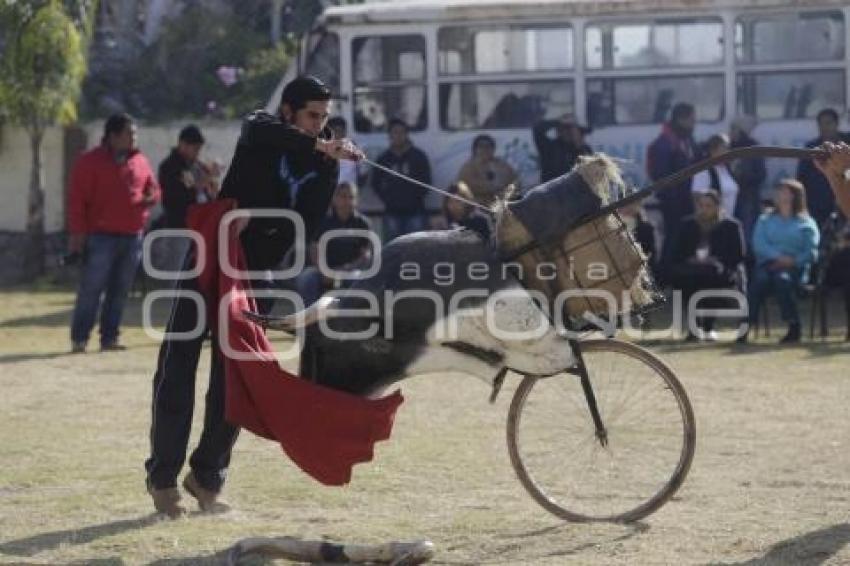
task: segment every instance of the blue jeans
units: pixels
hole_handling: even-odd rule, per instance
[[[307,266],[294,280],[294,286],[296,291],[302,299],[305,308],[317,301],[330,287],[327,283],[321,271],[315,266]],[[353,283],[359,279],[362,271],[370,267],[371,260],[360,259],[347,266],[349,272],[345,278],[339,281],[339,288],[349,288]]]
[[[425,230],[427,224],[425,215],[420,213],[404,215],[385,213],[383,217],[383,221],[384,241],[389,241],[403,235],[414,232]]]
[[[88,236],[85,247],[85,255],[71,327],[71,341],[84,343],[88,340],[100,306],[100,345],[107,345],[117,341],[119,334],[119,327],[128,293],[138,269],[142,248],[142,234],[126,235],[95,233]]]
[[[800,279],[792,272],[786,271],[769,271],[763,266],[757,266],[753,271],[748,289],[749,321],[751,325],[757,323],[760,310],[766,298],[773,294],[775,295],[779,304],[783,321],[794,324],[799,324],[800,320],[797,304],[797,298],[796,294]]]
[[[317,267],[309,266],[297,276],[294,281],[295,290],[300,295],[303,300],[305,309],[319,299],[325,290],[325,286],[322,274]]]

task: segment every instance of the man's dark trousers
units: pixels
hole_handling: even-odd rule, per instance
[[[204,340],[209,328],[208,320],[199,335],[190,339],[164,339],[160,349],[153,385],[151,440],[151,456],[145,463],[149,488],[161,489],[176,487],[177,478],[185,461],[193,415],[196,371]],[[225,420],[225,380],[223,355],[214,334],[211,341],[211,363],[208,388],[206,396],[204,425],[199,444],[190,457],[190,467],[202,488],[216,492],[220,491],[224,482],[232,448],[237,438],[239,429]],[[197,279],[180,280],[176,288],[178,295],[175,299],[166,329],[167,334],[190,332],[198,326],[199,308],[206,309],[205,303],[197,304],[188,294],[198,293]],[[258,309],[265,314],[270,310],[274,301],[258,301]],[[189,255],[183,269],[192,265]]]

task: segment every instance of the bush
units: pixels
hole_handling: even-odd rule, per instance
[[[214,102],[216,117],[233,118],[265,104],[286,69],[292,49],[291,43],[285,42],[276,47],[270,47],[267,35],[252,28],[244,18],[237,18],[229,11],[214,11],[192,3],[177,17],[167,22],[159,38],[149,47],[140,46],[138,54],[121,65],[103,65],[90,76],[86,85],[86,114],[102,115],[120,108],[150,122],[189,117],[202,117],[209,114],[208,103]],[[230,87],[222,83],[215,72],[222,66],[241,69],[237,82]]]

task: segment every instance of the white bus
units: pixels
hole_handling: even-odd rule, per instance
[[[727,128],[737,115],[753,115],[760,121],[753,134],[762,144],[799,146],[816,135],[814,116],[828,106],[844,115],[850,83],[849,8],[847,0],[491,0],[400,0],[328,8],[313,33],[305,39],[297,68],[293,64],[280,86],[299,72],[314,74],[328,82],[338,96],[336,111],[349,123],[349,134],[373,157],[387,145],[385,130],[389,118],[400,117],[410,125],[413,142],[430,156],[435,183],[442,188],[454,180],[462,163],[469,157],[472,137],[487,132],[497,140],[498,153],[515,167],[527,187],[538,182],[539,170],[530,128],[538,120],[572,114],[594,130],[587,140],[593,148],[627,160],[623,168],[631,183],[644,184],[646,150],[674,103],[685,100],[695,106],[698,114],[697,140]],[[795,162],[775,159],[769,166],[770,180],[794,174]],[[269,103],[277,106],[279,89]]]

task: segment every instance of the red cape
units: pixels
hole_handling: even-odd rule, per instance
[[[389,438],[396,410],[404,400],[399,391],[380,399],[368,399],[314,384],[284,371],[273,355],[273,349],[262,328],[242,316],[242,310],[256,311],[255,300],[245,294],[251,283],[229,277],[220,267],[218,260],[218,232],[220,221],[226,212],[237,206],[231,198],[191,207],[187,219],[187,226],[201,235],[206,245],[204,267],[198,278],[200,291],[207,301],[210,327],[217,330],[219,324],[219,305],[225,304],[221,322],[226,322],[227,332],[213,332],[222,347],[225,337],[231,350],[251,360],[229,358],[223,347],[226,377],[226,420],[265,438],[279,442],[285,453],[305,472],[325,485],[342,485],[350,482],[353,464],[372,460],[375,442]],[[240,270],[246,270],[244,254],[235,230],[231,228],[225,251],[231,265]]]

